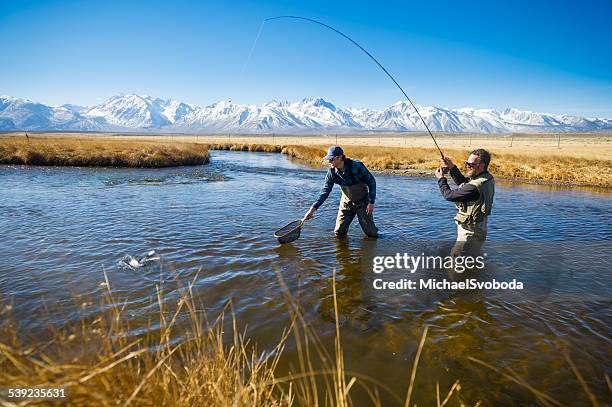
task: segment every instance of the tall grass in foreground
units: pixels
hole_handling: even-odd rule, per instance
[[[97,140],[93,138],[69,139],[48,139],[34,138],[30,139],[11,137],[9,138],[0,138],[0,164],[60,166],[152,168],[188,165],[202,165],[209,161],[208,149],[204,145],[192,143],[179,144],[144,142]]]
[[[70,405],[219,406],[315,406],[319,405],[346,406],[355,404],[353,389],[361,386],[373,406],[382,405],[380,394],[386,392],[401,405],[412,406],[414,384],[417,379],[420,356],[427,338],[427,326],[423,332],[412,365],[412,373],[406,380],[407,393],[402,398],[394,394],[382,383],[372,378],[345,370],[338,314],[338,306],[334,271],[332,284],[335,316],[335,345],[333,351],[326,348],[303,315],[297,301],[291,296],[279,274],[279,281],[284,291],[291,322],[273,349],[260,352],[244,333],[239,332],[236,319],[232,316],[228,328],[223,313],[214,321],[210,322],[195,301],[192,289],[197,277],[187,287],[181,287],[181,297],[176,305],[164,304],[162,289],[157,287],[159,314],[158,324],[150,323],[146,333],[136,338],[130,334],[132,326],[123,316],[125,305],[117,302],[107,279],[106,304],[109,312],[95,318],[84,318],[75,326],[53,330],[52,341],[27,343],[20,339],[19,330],[4,308],[0,330],[0,387],[61,387],[66,389],[69,398],[63,402]],[[467,358],[530,390],[536,401],[545,406],[559,406],[564,404],[532,387],[511,370],[505,371],[474,358]],[[450,403],[463,406],[465,402],[460,395],[461,386],[458,379],[446,393],[441,393],[438,382],[429,404],[441,407]],[[275,372],[284,355],[285,346],[291,337],[297,346],[297,365],[284,377]],[[593,406],[600,405],[566,353],[567,359]],[[47,400],[33,401],[29,404],[49,404]],[[5,395],[0,395],[0,402],[9,405]],[[231,335],[225,335],[224,330],[231,330]]]

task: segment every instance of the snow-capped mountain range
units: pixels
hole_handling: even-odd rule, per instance
[[[413,107],[406,101],[400,101],[383,110],[363,108],[341,108],[322,98],[308,98],[292,102],[269,102],[259,105],[236,104],[229,101],[221,101],[205,107],[201,107],[174,100],[155,98],[145,95],[128,94],[115,96],[97,106],[83,107],[69,104],[50,106],[28,100],[6,96],[0,96],[0,131],[28,130],[33,131],[117,131],[203,133],[238,132],[249,133],[269,133],[273,132],[302,133],[376,131],[423,131],[424,127]],[[612,130],[612,119],[602,118],[591,118],[524,111],[512,108],[503,110],[463,108],[459,109],[448,109],[436,107],[418,106],[419,111],[432,131],[494,133],[527,132],[575,132]]]

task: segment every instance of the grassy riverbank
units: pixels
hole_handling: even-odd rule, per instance
[[[202,165],[209,161],[208,148],[204,145],[192,143],[184,143],[176,144],[134,140],[101,140],[91,137],[67,138],[1,137],[0,142],[0,164],[61,166],[104,167],[121,167],[154,168],[187,165]]]
[[[232,137],[180,135],[141,135],[31,134],[28,139],[22,133],[0,137],[0,164],[155,167],[186,165],[198,165],[208,161],[208,149],[214,150],[255,151],[284,153],[315,166],[323,165],[321,159],[328,145],[336,143],[336,139],[327,137],[273,136]],[[534,135],[517,135],[510,138],[491,135],[467,136],[440,135],[439,140],[445,154],[463,169],[461,164],[467,157],[469,151],[477,147],[486,147],[493,155],[490,171],[498,178],[535,183],[612,188],[612,139],[607,136],[585,135],[564,135],[564,140]],[[340,136],[337,141],[344,147],[348,156],[361,160],[372,170],[405,175],[421,175],[430,176],[440,163],[438,151],[432,147],[430,136],[406,136],[402,139],[395,135],[389,138]]]
[[[612,187],[612,160],[579,158],[570,154],[561,155],[547,154],[536,155],[530,154],[499,153],[491,149],[493,155],[490,170],[496,177],[520,181],[583,186]],[[360,160],[369,168],[376,171],[410,175],[430,175],[440,164],[439,154],[435,148],[413,147],[403,148],[397,147],[357,146],[348,145],[345,149],[346,155]],[[211,149],[242,151],[282,152],[313,165],[321,165],[321,158],[326,154],[327,145],[310,146],[279,146],[255,144],[240,144],[224,143],[210,145]],[[467,158],[471,149],[445,149],[445,155],[449,157],[463,170],[462,164]]]

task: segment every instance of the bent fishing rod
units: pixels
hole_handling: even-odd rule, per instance
[[[377,59],[358,43],[345,34],[333,27],[319,21],[305,17],[288,15],[266,18],[263,23],[273,20],[290,19],[305,20],[320,25],[329,29],[340,35],[348,40],[360,49],[366,54],[380,67],[399,89],[409,102],[414,109],[424,125],[435,144],[443,160],[444,159],[444,155],[431,131],[415,105],[402,88],[394,78]]]

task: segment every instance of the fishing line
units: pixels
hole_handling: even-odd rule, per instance
[[[266,20],[264,20],[260,25],[258,32],[254,41],[251,48],[246,61],[244,64],[241,72],[241,76],[243,76],[247,66],[250,61],[251,58],[254,50],[262,32],[263,28],[264,25]]]
[[[435,144],[442,158],[445,158],[435,138],[415,105],[395,79],[378,60],[359,44],[348,36],[335,28],[316,20],[304,17],[296,16],[286,15],[284,16],[278,16],[265,19],[262,24],[268,21],[282,19],[294,19],[303,20],[318,24],[335,32],[348,40],[364,52],[381,68],[400,90],[414,109],[424,125]]]

